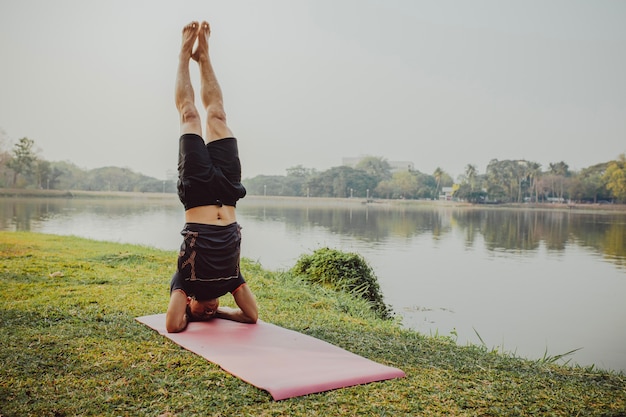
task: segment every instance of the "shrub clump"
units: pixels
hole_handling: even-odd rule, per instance
[[[302,255],[297,261],[291,272],[304,277],[308,281],[326,286],[338,291],[342,291],[362,297],[369,302],[372,309],[378,317],[389,320],[392,316],[391,310],[384,302],[378,281],[372,269],[362,256],[329,248],[321,248],[310,254]]]

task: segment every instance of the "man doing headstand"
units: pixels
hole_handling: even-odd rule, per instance
[[[170,299],[166,315],[166,328],[168,332],[181,332],[190,321],[222,318],[247,323],[257,323],[258,310],[255,298],[239,270],[241,229],[236,219],[235,210],[237,200],[245,196],[246,191],[241,182],[241,168],[236,140],[226,122],[221,89],[215,76],[209,57],[208,39],[210,35],[210,24],[193,22],[183,28],[181,50],[175,88],[175,101],[180,116],[181,130],[178,166],[179,173],[178,188],[179,197],[185,208],[185,226],[181,233],[183,238],[179,255],[177,271],[172,278],[170,286]],[[194,91],[190,81],[189,64],[191,58],[199,64],[201,81],[201,97],[206,113],[206,145],[202,135],[202,123],[194,101]],[[219,298],[229,292],[232,294],[238,307],[234,309],[219,306]]]

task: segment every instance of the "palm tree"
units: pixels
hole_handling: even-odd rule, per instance
[[[476,181],[478,173],[476,166],[469,163],[466,167],[465,171],[465,175],[469,184],[470,184],[470,189],[471,191],[475,191],[476,185]]]
[[[437,167],[434,172],[433,175],[436,181],[436,191],[435,195],[439,197],[441,181],[444,171],[439,167]]]
[[[541,174],[541,164],[534,162],[529,162],[527,167],[530,183],[530,189],[531,197],[534,191],[534,201],[537,202],[538,200],[538,192],[537,181]]]

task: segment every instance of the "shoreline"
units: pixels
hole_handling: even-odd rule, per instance
[[[552,210],[576,212],[626,213],[626,204],[610,203],[606,204],[594,203],[513,203],[491,204],[475,204],[457,201],[425,200],[400,200],[349,198],[319,197],[275,196],[248,195],[238,203],[243,205],[248,201],[263,202],[270,205],[283,205],[288,204],[314,206],[341,206],[352,205],[376,209],[403,208],[401,209],[446,208],[481,209],[489,210],[506,209],[531,210]],[[45,190],[0,188],[0,198],[67,198],[122,199],[178,200],[177,193],[160,193],[138,192],[68,190]]]

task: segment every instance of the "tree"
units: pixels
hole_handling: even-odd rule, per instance
[[[59,178],[67,173],[63,170],[55,166],[52,166],[49,175],[47,183],[47,187],[50,189],[57,189],[57,183],[59,182]]]
[[[41,189],[49,189],[49,185],[51,174],[51,169],[50,162],[42,159],[36,161],[35,167],[35,171],[36,183],[37,187]]]
[[[417,177],[410,172],[406,171],[400,171],[393,174],[392,181],[393,185],[394,193],[397,198],[414,198],[418,187]]]
[[[33,151],[34,141],[26,137],[22,137],[14,146],[13,151],[13,157],[7,164],[9,168],[13,170],[14,174],[13,179],[13,186],[16,186],[18,177],[20,175],[26,177],[32,174],[33,172],[34,165],[37,159],[35,152]]]
[[[354,169],[362,170],[376,178],[378,182],[392,178],[391,177],[391,167],[387,160],[381,157],[376,157],[371,156],[361,159]]]
[[[555,163],[550,163],[549,165],[547,174],[545,175],[544,190],[547,189],[548,198],[557,199],[557,201],[563,201],[566,196],[565,192],[569,185],[568,179],[571,175],[568,164],[562,161]]]
[[[316,170],[311,168],[306,168],[302,165],[298,165],[293,167],[287,168],[286,173],[287,173],[287,177],[294,177],[307,178],[311,176],[316,174]]]
[[[438,197],[436,181],[434,176],[417,171],[410,172],[416,177],[417,187],[414,197],[424,199],[433,199]]]
[[[464,175],[460,179],[461,184],[458,187],[454,192],[454,197],[460,199],[473,203],[479,203],[485,201],[486,194],[482,189],[480,182],[481,182],[481,178],[478,174],[476,166],[469,163],[466,167]]]
[[[601,163],[581,170],[577,176],[577,180],[572,183],[570,187],[570,197],[580,201],[586,201],[595,203],[600,199],[610,199],[610,193],[606,187],[606,182],[603,178],[608,166],[608,163]]]
[[[393,187],[392,180],[385,180],[378,183],[374,190],[374,193],[378,196],[382,198],[390,199],[393,198]]]
[[[476,166],[472,164],[468,164],[465,171],[465,175],[470,186],[470,188],[473,192],[477,187],[477,182],[478,172]]]
[[[509,203],[512,199],[512,186],[514,174],[514,170],[511,165],[511,160],[505,160],[501,161],[493,160],[487,165],[487,173],[490,184],[488,191],[490,196],[495,188],[498,198]]]
[[[618,160],[609,163],[603,178],[606,182],[606,188],[610,191],[614,198],[621,202],[626,202],[626,154],[621,154]]]
[[[88,180],[89,174],[71,162],[64,161],[60,162],[51,162],[52,171],[50,183],[50,188],[55,189],[64,189],[68,190],[73,189],[80,190],[91,189],[88,185]]]
[[[528,177],[530,181],[530,186],[529,188],[530,192],[530,196],[534,202],[538,202],[538,191],[537,182],[541,175],[541,164],[534,162],[529,162],[527,166],[527,171]]]
[[[12,158],[9,152],[0,149],[0,187],[8,187],[12,184],[11,180],[13,176],[13,172],[9,165]]]
[[[564,176],[568,176],[572,173],[570,173],[568,164],[562,161],[561,161],[557,163],[550,163],[548,172],[551,174],[559,175]]]
[[[268,195],[272,196],[289,195],[298,195],[296,194],[284,194],[284,186],[286,181],[286,177],[280,176],[259,175],[250,179],[246,179],[243,183],[249,195]]]
[[[540,165],[536,163],[523,160],[504,160],[500,161],[494,159],[487,165],[487,190],[488,194],[491,199],[513,202],[522,202],[525,195],[532,193],[533,188],[536,186],[535,180],[539,177],[540,169]]]
[[[436,196],[436,183],[435,178],[431,175],[425,174],[418,171],[399,171],[394,173],[391,179],[382,181],[376,186],[375,191],[377,195],[387,198],[394,198],[411,199],[422,198],[431,199]]]
[[[305,185],[311,196],[318,197],[333,197],[344,198],[349,196],[360,197],[366,197],[369,189],[372,192],[378,183],[375,177],[362,170],[358,170],[347,166],[338,166],[325,171],[311,177],[307,180]]]
[[[440,194],[442,178],[444,174],[444,171],[439,167],[437,167],[433,173],[433,177],[434,177],[436,182],[436,186],[435,195],[439,195]]]

